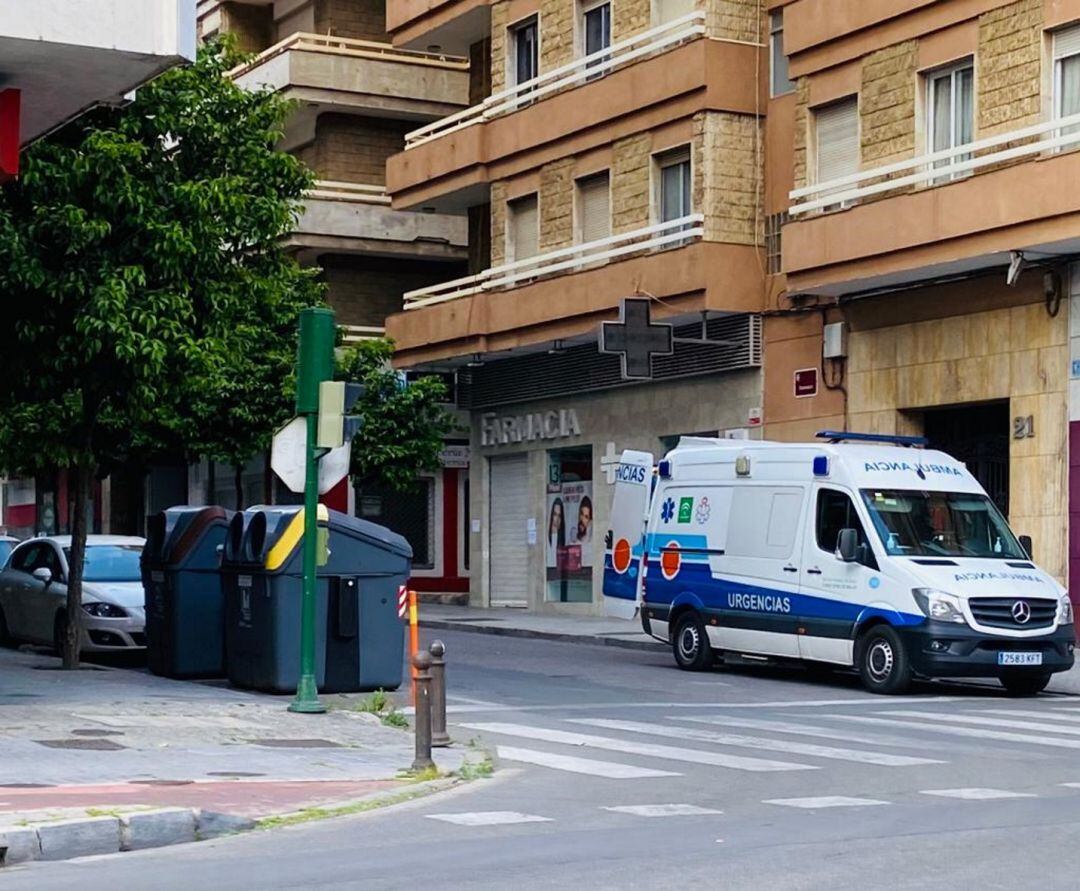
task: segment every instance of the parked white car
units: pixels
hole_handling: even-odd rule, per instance
[[[83,622],[82,648],[84,652],[113,652],[145,648],[145,601],[140,572],[140,557],[144,543],[144,538],[104,535],[89,535],[87,543],[82,594]],[[16,547],[0,573],[0,639],[57,646],[64,633],[66,614],[68,564],[71,542],[70,535],[33,538]]]

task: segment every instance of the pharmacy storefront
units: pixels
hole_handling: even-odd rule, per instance
[[[761,398],[760,371],[755,367],[718,374],[626,386],[601,391],[472,411],[472,471],[470,543],[473,567],[471,598],[472,605],[522,607],[539,611],[602,614],[601,584],[604,547],[615,472],[622,449],[644,449],[658,455],[675,445],[682,434],[755,438]]]

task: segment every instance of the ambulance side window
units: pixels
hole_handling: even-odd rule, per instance
[[[858,536],[859,551],[862,556],[860,562],[873,569],[878,568],[862,524],[850,496],[843,492],[829,489],[821,489],[818,494],[817,505],[816,535],[819,548],[831,554],[835,553],[840,530],[847,528],[855,529]]]

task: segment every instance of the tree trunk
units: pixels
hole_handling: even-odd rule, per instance
[[[66,671],[75,669],[79,666],[82,622],[82,586],[88,528],[87,516],[94,476],[94,468],[90,462],[79,462],[75,468],[75,491],[71,546],[68,558],[69,568],[66,611],[63,619],[58,617],[58,628],[62,653],[63,667]]]
[[[235,492],[236,510],[240,511],[244,510],[243,474],[243,465],[237,464],[234,467],[234,484]]]

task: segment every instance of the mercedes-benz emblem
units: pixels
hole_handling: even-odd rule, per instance
[[[1031,619],[1031,609],[1028,603],[1022,600],[1018,600],[1013,604],[1011,612],[1012,616],[1017,624],[1025,624]]]

